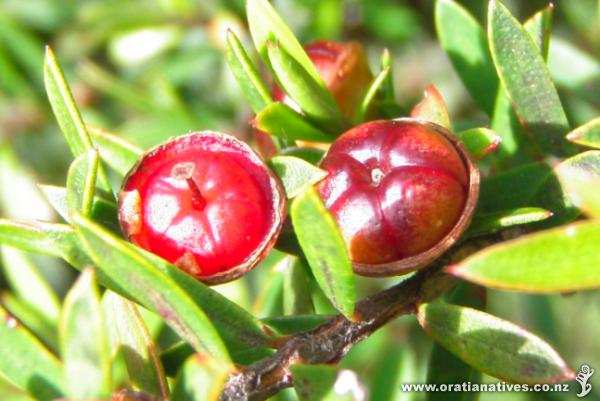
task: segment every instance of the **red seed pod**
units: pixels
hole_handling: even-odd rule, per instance
[[[154,148],[145,154],[125,179],[119,197],[119,218],[123,232],[135,244],[160,256],[209,285],[218,284],[238,278],[256,265],[272,248],[283,223],[285,208],[285,197],[281,185],[262,160],[248,145],[231,136],[209,131],[205,131],[178,137]]]
[[[352,128],[336,140],[321,163],[321,167],[329,172],[328,176],[318,184],[318,189],[326,205],[339,225],[347,244],[356,273],[367,276],[387,276],[403,274],[423,266],[437,258],[454,243],[470,223],[479,192],[479,171],[464,146],[453,134],[436,124],[409,118],[405,119],[372,121]]]
[[[370,84],[373,77],[368,64],[362,44],[355,42],[339,42],[327,40],[321,40],[309,44],[304,47],[307,54],[316,67],[317,71],[332,94],[345,117],[352,118]],[[264,157],[269,158],[276,154],[276,150],[271,139],[267,134],[259,130],[255,130],[255,136],[259,150]],[[274,101],[282,102],[293,108],[298,109],[296,103],[284,93],[280,87],[275,86],[271,94]],[[327,148],[326,144],[302,143],[307,146],[317,146],[321,148]]]

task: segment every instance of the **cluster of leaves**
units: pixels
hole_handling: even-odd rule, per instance
[[[278,246],[287,253],[274,251],[259,269],[285,269],[289,274],[265,289],[263,303],[282,302],[285,316],[269,312],[261,319],[161,259],[119,238],[114,192],[108,174],[124,176],[143,151],[105,131],[85,125],[51,49],[47,49],[44,65],[44,82],[51,106],[74,158],[64,187],[40,186],[45,196],[65,223],[0,221],[0,240],[6,276],[15,295],[4,297],[0,313],[5,323],[0,326],[0,373],[17,387],[40,399],[105,399],[123,386],[113,366],[126,366],[129,387],[159,399],[216,399],[230,372],[271,355],[287,335],[310,329],[328,318],[321,311],[338,312],[352,319],[356,296],[356,280],[340,232],[311,186],[326,174],[315,165],[322,155],[318,151],[294,146],[295,140],[331,142],[347,127],[365,120],[374,108],[380,116],[392,116],[399,108],[394,97],[391,56],[384,51],[379,70],[351,122],[345,119],[295,36],[266,0],[247,1],[248,22],[256,50],[275,79],[299,107],[299,111],[273,101],[252,60],[232,30],[227,35],[227,57],[233,73],[255,114],[255,126],[273,136],[280,151],[269,163],[282,180],[288,197],[293,230],[284,231]],[[451,0],[436,1],[436,25],[441,44],[472,97],[491,121],[491,128],[472,128],[456,133],[484,168],[494,172],[484,178],[478,211],[463,241],[517,225],[536,223],[527,228],[541,231],[484,249],[448,268],[453,275],[488,288],[539,293],[564,293],[600,287],[600,275],[597,271],[600,204],[597,188],[600,182],[600,151],[579,152],[572,142],[600,149],[600,120],[594,120],[572,131],[547,67],[552,7],[542,10],[521,25],[499,1],[489,2],[488,34],[466,10]],[[572,379],[572,371],[546,342],[509,322],[482,311],[486,304],[471,284],[464,283],[443,302],[421,305],[417,321],[437,342],[430,359],[429,382],[461,382],[483,372],[512,382],[547,383]],[[335,367],[296,365],[291,368],[299,399],[340,399],[332,389],[338,375]],[[14,249],[60,258],[82,272],[62,304],[28,255]],[[435,87],[430,87],[424,100],[410,114],[452,128],[447,109]],[[170,346],[158,351],[151,328],[166,323],[172,329]]]

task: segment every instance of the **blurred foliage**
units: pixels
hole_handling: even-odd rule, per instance
[[[217,129],[248,140],[251,112],[228,69],[224,54],[226,27],[232,27],[245,45],[250,42],[242,0],[203,1],[199,0],[1,0],[0,5],[0,208],[3,218],[57,220],[35,186],[36,182],[64,186],[67,169],[72,160],[47,101],[42,76],[44,45],[51,44],[62,65],[86,123],[114,132],[144,149],[170,137],[194,130]],[[368,50],[372,68],[376,72],[382,48],[387,47],[393,56],[394,88],[402,107],[408,111],[422,96],[422,92],[432,81],[443,95],[457,131],[490,124],[487,116],[475,106],[436,40],[432,0],[274,0],[274,4],[303,43],[319,38],[360,40]],[[600,115],[600,42],[599,3],[594,0],[557,0],[549,56],[550,68],[573,128]],[[571,295],[531,295],[489,290],[488,311],[527,328],[553,344],[573,367],[585,362],[600,370],[600,299],[597,292],[584,292]],[[373,383],[378,390],[370,392],[373,400],[425,400],[425,394],[402,394],[395,385],[385,388],[388,379],[394,382],[425,382],[427,361],[431,342],[412,317],[405,317],[387,326],[351,350],[340,366],[357,372],[366,387]],[[252,271],[246,278],[216,288],[232,300],[261,317],[283,313],[284,267],[273,265]],[[33,256],[25,263],[34,264],[62,298],[74,279],[73,271],[53,258]],[[160,352],[172,345],[176,336],[148,312],[142,312]],[[575,395],[482,393],[480,400],[544,400],[575,399]],[[504,1],[521,21],[547,4],[543,1]],[[357,290],[360,297],[386,287],[398,279],[357,279]],[[485,27],[487,0],[460,0]],[[29,400],[27,396],[0,381],[0,401]],[[0,276],[2,303],[9,310],[8,276]],[[600,375],[591,378],[595,386],[590,399],[600,399]],[[331,306],[324,300],[313,305],[318,313],[331,313]],[[295,394],[289,390],[277,396],[277,400],[294,400]],[[115,382],[126,381],[122,366]]]

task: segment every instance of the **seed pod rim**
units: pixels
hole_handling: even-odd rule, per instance
[[[352,263],[354,272],[359,275],[369,277],[387,277],[404,275],[426,266],[439,257],[453,245],[467,229],[473,217],[479,195],[480,179],[480,173],[475,161],[459,138],[444,127],[432,122],[417,118],[405,117],[393,119],[395,121],[417,123],[425,126],[440,134],[449,141],[464,162],[469,180],[467,191],[467,197],[464,208],[459,219],[454,226],[436,245],[424,252],[399,260],[382,264]]]
[[[227,283],[239,278],[257,266],[274,246],[281,231],[286,214],[286,199],[283,187],[279,179],[269,167],[261,156],[248,144],[232,135],[210,130],[188,132],[187,134],[172,137],[162,143],[151,148],[142,154],[123,179],[118,195],[118,219],[122,233],[133,245],[138,246],[131,238],[128,222],[141,220],[141,216],[136,214],[130,209],[126,208],[124,202],[133,191],[125,191],[124,188],[130,179],[140,170],[147,159],[161,152],[171,146],[173,142],[196,136],[201,137],[210,137],[232,143],[243,151],[251,160],[252,164],[262,168],[268,178],[269,188],[273,196],[272,203],[274,215],[274,219],[268,232],[263,240],[255,250],[241,263],[224,271],[208,276],[201,277],[190,273],[182,263],[171,263],[179,269],[191,275],[200,281],[209,286]],[[183,260],[184,254],[179,260]]]

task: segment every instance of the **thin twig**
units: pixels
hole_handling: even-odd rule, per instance
[[[355,317],[352,321],[339,314],[313,330],[293,335],[279,347],[278,351],[272,356],[256,363],[230,376],[222,391],[220,401],[261,401],[292,385],[290,366],[294,364],[324,364],[337,362],[347,353],[352,346],[372,334],[379,328],[398,316],[414,313],[419,305],[445,294],[458,280],[442,272],[443,267],[461,259],[479,249],[501,240],[497,235],[493,238],[471,240],[451,250],[431,265],[398,284],[386,290],[360,301],[356,304]]]

